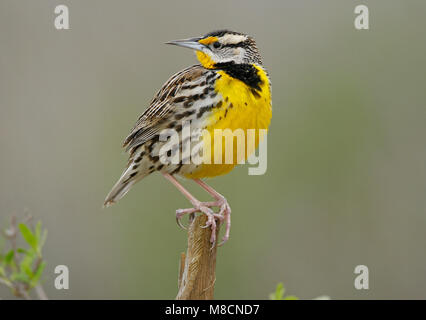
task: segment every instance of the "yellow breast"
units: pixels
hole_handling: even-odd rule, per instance
[[[242,81],[234,78],[230,76],[223,71],[219,71],[221,77],[216,81],[215,88],[216,92],[222,96],[220,107],[213,109],[212,113],[207,122],[207,128],[211,142],[211,164],[202,164],[199,169],[185,176],[189,178],[195,178],[212,177],[228,173],[242,160],[237,158],[238,153],[236,137],[234,138],[233,149],[233,159],[232,164],[225,164],[225,138],[220,145],[214,142],[214,133],[215,129],[229,129],[234,132],[240,128],[245,134],[245,145],[247,150],[247,131],[250,129],[255,129],[255,148],[257,148],[259,141],[259,129],[268,129],[272,115],[270,83],[267,74],[261,67],[254,65],[257,70],[261,80],[260,90],[256,90],[250,87]],[[219,150],[220,147],[222,150],[222,164],[215,164],[215,155]],[[244,161],[251,155],[250,152],[244,152]]]

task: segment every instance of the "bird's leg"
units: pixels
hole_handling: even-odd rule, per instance
[[[223,245],[228,240],[230,235],[231,221],[231,209],[225,197],[223,196],[203,181],[199,179],[193,179],[198,184],[204,189],[212,196],[216,199],[216,202],[207,203],[209,207],[216,206],[220,208],[219,213],[224,219],[226,223],[225,235],[222,239],[222,241],[219,246]]]
[[[164,177],[172,183],[192,204],[195,207],[186,209],[180,209],[176,210],[176,220],[179,226],[185,229],[180,220],[184,214],[193,214],[197,212],[205,213],[208,219],[205,227],[210,227],[212,231],[210,242],[214,245],[216,238],[216,230],[217,228],[215,219],[219,219],[221,222],[225,217],[221,214],[214,213],[210,208],[210,203],[202,202],[198,200],[187,190],[178,182],[176,178],[171,175],[167,173],[162,173]]]

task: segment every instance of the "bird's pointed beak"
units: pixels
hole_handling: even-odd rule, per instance
[[[170,42],[166,42],[166,44],[169,44],[183,47],[201,51],[206,48],[204,44],[199,43],[200,38],[197,37],[197,38],[186,39],[169,41]]]

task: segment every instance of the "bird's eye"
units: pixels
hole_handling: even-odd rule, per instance
[[[213,47],[217,49],[221,47],[221,44],[218,42],[214,42],[213,45]]]

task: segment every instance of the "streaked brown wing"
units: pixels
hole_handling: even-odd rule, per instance
[[[207,71],[200,65],[194,65],[177,73],[170,78],[156,94],[148,107],[139,118],[132,130],[125,140],[123,144],[127,151],[148,141],[156,135],[162,128],[161,124],[168,120],[174,113],[176,106],[174,100],[179,97],[183,84],[194,82]]]

